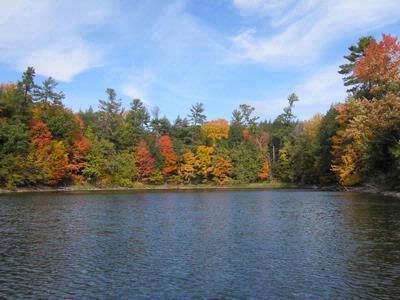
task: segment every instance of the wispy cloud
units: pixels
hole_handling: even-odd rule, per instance
[[[274,20],[271,24],[277,26],[278,33],[264,36],[254,29],[248,29],[235,36],[232,40],[237,52],[234,57],[234,61],[251,61],[265,63],[269,65],[302,65],[312,63],[331,44],[346,34],[358,35],[370,30],[382,27],[400,20],[398,12],[400,8],[400,1],[396,0],[325,0],[317,1],[299,1],[289,9],[278,5],[275,9],[281,13],[280,20]],[[259,0],[253,2],[260,6],[272,2]],[[267,18],[264,23],[268,24]],[[284,4],[288,2],[283,0]]]
[[[70,41],[65,41],[61,44],[53,44],[48,47],[33,51],[22,56],[17,60],[16,65],[21,71],[28,66],[34,66],[37,72],[42,75],[51,76],[61,81],[70,81],[73,77],[86,70],[99,65],[101,54],[97,51],[93,51],[93,49],[82,40],[74,40]]]
[[[297,0],[233,0],[234,6],[239,10],[242,15],[266,15],[271,17],[281,15],[283,11],[289,6],[293,4]]]
[[[38,74],[52,77],[65,82],[62,86],[69,98],[71,106],[82,107],[81,99],[94,106],[99,93],[107,87],[114,87],[124,100],[140,98],[149,105],[156,105],[169,116],[175,116],[177,112],[187,111],[192,103],[202,101],[211,115],[229,117],[231,110],[238,104],[237,100],[255,105],[262,116],[274,118],[287,103],[286,97],[292,91],[299,94],[301,101],[296,106],[296,113],[301,119],[324,109],[331,103],[342,100],[346,95],[336,68],[338,61],[345,53],[348,44],[357,40],[361,35],[394,29],[399,30],[391,23],[400,22],[400,0],[250,0],[196,1],[192,0],[148,1],[99,0],[72,1],[64,0],[0,0],[0,65],[6,72],[0,74],[1,80],[7,80],[6,75],[22,71],[29,65],[34,66]],[[73,80],[82,72],[78,82]]]
[[[161,9],[161,13],[157,16],[151,29],[150,39],[154,42],[157,55],[156,62],[151,69],[155,78],[151,83],[152,87],[156,86],[159,91],[161,90],[167,95],[164,103],[153,103],[161,106],[168,105],[182,109],[186,109],[190,102],[194,102],[206,98],[205,81],[210,80],[211,76],[216,76],[219,64],[226,55],[227,50],[223,44],[225,36],[205,23],[197,16],[191,13],[187,9],[190,1],[186,0],[174,0]]]
[[[259,114],[261,116],[273,119],[282,112],[284,107],[287,106],[287,97],[291,92],[295,92],[299,97],[300,101],[295,103],[295,114],[299,116],[301,120],[309,118],[317,112],[324,112],[333,104],[344,100],[346,96],[346,90],[343,84],[341,76],[337,71],[337,64],[333,64],[316,71],[294,86],[293,90],[288,90],[279,97],[257,101],[259,100],[246,102],[254,106]]]
[[[203,58],[207,57],[211,59],[224,55],[225,49],[216,36],[217,32],[207,26],[194,16],[186,11],[188,1],[182,0],[176,0],[167,6],[159,17],[155,22],[152,28],[152,33],[151,38],[158,43],[158,45],[162,50],[164,58],[169,59],[177,58],[183,61],[194,54],[201,54]]]
[[[143,88],[138,87],[131,83],[126,83],[121,86],[121,90],[123,94],[131,98],[132,99],[139,99],[144,102],[144,103],[149,104],[147,97],[142,89]]]
[[[295,87],[294,90],[298,95],[300,99],[296,106],[297,113],[302,119],[311,117],[316,112],[325,112],[332,104],[340,102],[344,100],[346,96],[346,89],[343,84],[342,78],[340,74],[338,74],[338,64],[333,64],[319,70],[307,78]]]
[[[124,83],[120,87],[123,94],[128,97],[132,99],[136,99],[137,98],[143,101],[145,104],[150,105],[151,101],[149,98],[147,91],[150,86],[154,82],[155,78],[154,74],[150,70],[145,70],[141,72],[134,72],[132,71],[123,76],[125,79]]]
[[[23,0],[5,0],[0,2],[0,62],[7,64],[21,71],[29,65],[34,66],[38,74],[52,76],[61,81],[68,81],[78,74],[101,63],[102,52],[100,45],[95,45],[88,41],[87,37],[90,33],[91,28],[105,23],[112,10],[110,2],[106,0],[98,1],[91,0],[79,2],[71,1],[62,1],[40,0],[35,1]]]

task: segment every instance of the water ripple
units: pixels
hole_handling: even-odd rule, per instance
[[[335,298],[394,299],[400,297],[400,202],[389,198],[357,194],[299,191],[226,191],[218,192],[119,193],[43,194],[0,195],[0,298],[101,299],[187,299],[242,299],[246,298],[263,299],[330,299]]]

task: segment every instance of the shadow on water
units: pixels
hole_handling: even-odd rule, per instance
[[[0,195],[0,297],[33,298],[89,297],[96,298],[231,298],[303,298],[307,299],[334,298],[384,298],[399,296],[400,244],[400,201],[385,197],[352,193],[320,192],[285,190],[270,191],[201,191],[142,193],[136,192]]]

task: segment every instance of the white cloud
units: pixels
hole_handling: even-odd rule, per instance
[[[156,86],[158,91],[164,91],[165,99],[164,103],[156,103],[161,106],[181,107],[186,109],[186,101],[196,102],[206,98],[207,92],[205,88],[207,85],[206,81],[217,74],[221,66],[220,63],[227,55],[227,51],[224,45],[226,42],[226,36],[216,28],[211,26],[200,17],[192,13],[188,9],[189,0],[173,0],[161,9],[161,13],[152,22],[150,38],[155,44],[157,53],[157,62],[153,65],[152,70],[157,78],[152,86]],[[159,101],[159,98],[154,98],[154,102]]]
[[[268,120],[272,120],[281,113],[282,113],[283,109],[287,104],[287,100],[284,96],[272,99],[261,100],[249,101],[241,101],[241,103],[246,103],[254,107],[255,111],[258,116],[267,118]]]
[[[144,103],[149,104],[147,100],[146,99],[145,92],[139,88],[130,83],[126,83],[121,86],[122,93],[132,99],[139,99],[144,102]]]
[[[137,87],[131,83],[126,83],[121,86],[122,93],[132,99],[140,99],[143,103],[150,104],[147,99],[146,93],[140,88]]]
[[[316,113],[320,112],[324,112],[328,110],[331,104],[340,102],[344,100],[346,96],[346,89],[343,84],[342,78],[340,74],[338,74],[338,63],[324,68],[307,78],[300,84],[295,87],[295,91],[299,97],[300,101],[296,105],[296,112],[302,119],[309,118]]]
[[[233,3],[238,10],[244,15],[263,14],[267,15],[272,16],[279,14],[281,14],[284,9],[294,2],[293,0],[233,0]]]
[[[345,35],[359,35],[367,31],[382,27],[400,20],[400,0],[322,0],[318,1],[310,0],[305,2],[300,1],[289,10],[285,10],[280,19],[271,23],[277,27],[278,33],[265,36],[260,35],[254,30],[246,30],[234,37],[233,42],[237,52],[233,58],[236,61],[247,61],[261,62],[270,65],[302,65],[311,63],[332,43]],[[266,1],[254,1],[258,3]]]
[[[121,90],[124,95],[134,99],[138,98],[146,104],[150,106],[150,100],[149,100],[147,91],[150,86],[154,82],[155,78],[154,74],[150,70],[145,70],[141,72],[135,72],[131,71],[125,72],[122,76],[127,79],[121,86]]]
[[[299,96],[302,100],[301,102],[306,105],[320,104],[322,99],[322,101],[336,102],[343,99],[346,93],[346,90],[343,84],[342,78],[340,74],[338,74],[338,69],[337,64],[322,69],[308,78],[303,82],[301,84],[297,85],[295,89]]]
[[[63,44],[52,45],[47,48],[36,50],[20,58],[17,62],[18,69],[22,70],[29,66],[34,66],[37,73],[40,74],[47,75],[62,81],[70,81],[75,76],[81,72],[99,65],[100,57],[99,53],[91,49],[85,42],[77,40],[72,42],[64,41]]]
[[[187,1],[183,0],[177,0],[169,4],[160,16],[156,19],[152,28],[152,33],[151,38],[158,43],[163,52],[163,56],[169,59],[175,59],[182,60],[193,55],[196,51],[201,52],[202,58],[206,55],[210,55],[210,57],[223,56],[224,49],[218,41],[216,37],[217,33],[210,28],[205,26],[201,21],[191,14],[186,11]]]
[[[99,64],[102,52],[99,46],[95,46],[87,40],[86,35],[90,33],[90,29],[100,24],[104,24],[112,11],[110,3],[106,0],[99,1],[91,0],[79,2],[71,1],[62,1],[40,0],[35,1],[25,0],[2,0],[0,4],[0,56],[0,63],[7,64],[21,71],[29,65],[34,66],[37,73],[46,76],[51,76],[59,80],[68,81],[78,74]]]

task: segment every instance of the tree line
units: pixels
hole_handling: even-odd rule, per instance
[[[367,183],[385,184],[392,188],[399,188],[400,166],[400,44],[396,37],[384,34],[379,42],[372,37],[361,37],[356,45],[349,47],[349,54],[345,56],[347,63],[339,67],[339,73],[343,75],[344,83],[348,88],[348,96],[343,103],[335,104],[323,115],[319,113],[306,121],[298,121],[294,113],[295,105],[299,98],[294,94],[289,95],[287,107],[272,121],[261,121],[255,114],[255,108],[244,103],[233,111],[231,120],[220,119],[207,120],[203,103],[195,103],[185,117],[177,117],[173,122],[162,116],[157,108],[151,114],[141,100],[133,99],[128,110],[124,109],[114,89],[106,89],[106,99],[100,100],[98,109],[74,112],[63,105],[64,93],[57,90],[57,82],[50,77],[40,84],[35,83],[35,70],[31,67],[27,68],[19,82],[0,84],[0,185],[7,188],[43,185],[56,186],[88,183],[98,186],[115,186],[130,187],[145,184],[195,184],[204,183],[227,184],[278,181],[305,184],[330,184],[353,185]]]

